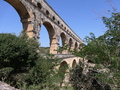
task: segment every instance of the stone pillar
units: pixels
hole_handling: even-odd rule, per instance
[[[29,22],[28,19],[22,19],[21,21],[23,25],[23,29],[27,34],[29,38],[33,38],[34,37],[33,26],[33,25],[30,20]]]
[[[73,51],[74,49],[74,45],[72,43],[70,50]]]
[[[66,49],[62,51],[62,54],[68,54],[68,47],[66,43],[65,43],[63,47],[64,48]]]
[[[50,38],[50,54],[57,54],[58,46],[59,45],[56,39],[57,38]]]
[[[29,38],[33,38],[37,40],[39,39],[39,35],[40,27],[37,21],[32,22],[32,21],[27,20],[29,19],[22,19],[21,21],[23,25],[23,29],[27,34]]]

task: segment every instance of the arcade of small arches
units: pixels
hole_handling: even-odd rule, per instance
[[[83,61],[83,59],[79,57],[71,57],[69,58],[63,59],[60,65],[60,67],[65,66],[69,65],[67,66],[70,68],[74,68],[78,63],[79,65],[79,62]]]
[[[41,26],[44,25],[48,32],[49,37],[50,41],[50,53],[53,54],[58,54],[57,50],[59,49],[59,41],[61,37],[62,43],[62,47],[68,46],[66,47],[70,50],[78,49],[80,44],[84,42],[73,32],[73,31],[61,18],[48,4],[45,0],[4,0],[7,2],[15,8],[15,9],[18,13],[20,17],[23,27],[23,29],[27,34],[30,38],[34,38],[38,40],[39,39]],[[67,54],[69,53],[68,50],[65,50],[61,53],[63,54]]]

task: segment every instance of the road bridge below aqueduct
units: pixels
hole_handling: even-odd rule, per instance
[[[50,41],[50,53],[53,54],[58,54],[57,50],[59,49],[59,41],[61,37],[62,43],[62,47],[65,47],[67,45],[69,50],[78,49],[80,44],[84,42],[74,33],[74,32],[64,21],[50,6],[45,0],[4,0],[7,2],[15,8],[19,15],[23,26],[23,30],[27,33],[27,35],[31,38],[39,39],[40,33],[40,28],[43,24],[45,26],[48,32]],[[68,52],[69,51],[65,50],[61,53],[64,54],[68,54]]]

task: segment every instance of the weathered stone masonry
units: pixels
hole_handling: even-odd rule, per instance
[[[55,54],[59,53],[56,51],[59,47],[59,41],[61,36],[62,40],[63,46],[68,45],[68,48],[72,49],[70,50],[76,49],[80,46],[78,45],[84,42],[74,33],[74,32],[61,18],[48,4],[45,0],[4,0],[13,6],[15,8],[19,15],[20,16],[24,31],[27,32],[28,36],[31,38],[39,39],[40,33],[40,29],[41,25],[44,25],[46,28],[49,34],[50,42],[50,53]],[[68,54],[68,51],[64,51],[61,53],[65,54]]]

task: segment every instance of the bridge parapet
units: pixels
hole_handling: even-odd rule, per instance
[[[56,58],[61,59],[67,58],[76,57],[74,55],[70,54],[54,54],[54,57],[58,57]]]

